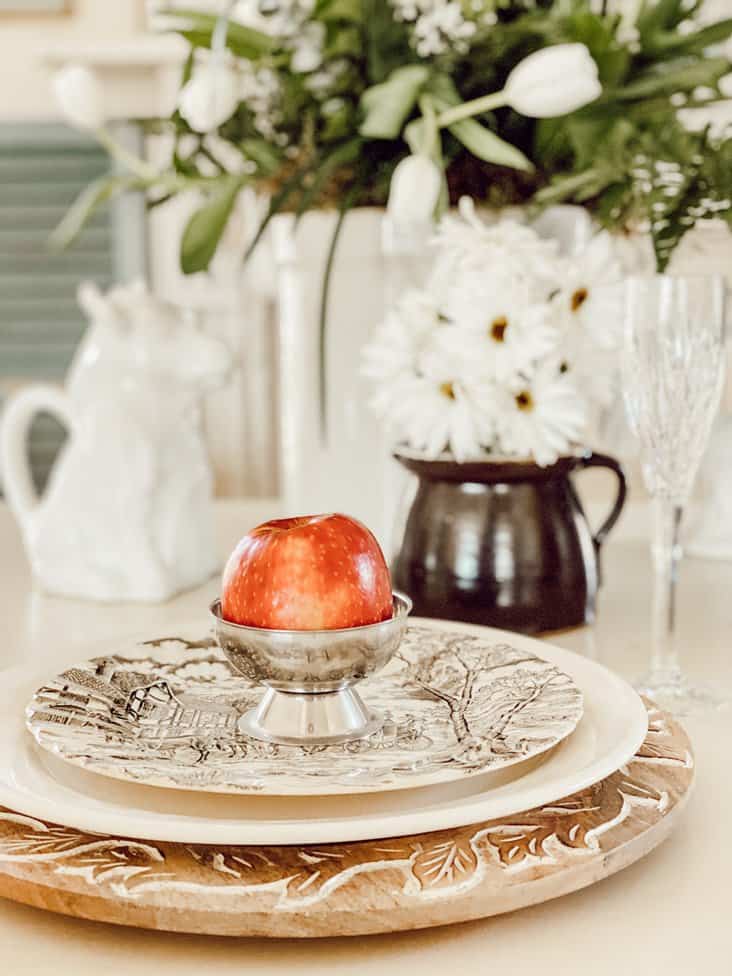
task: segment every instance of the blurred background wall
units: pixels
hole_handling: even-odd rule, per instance
[[[6,96],[0,101],[0,401],[12,389],[31,380],[60,382],[86,325],[74,299],[78,282],[89,278],[103,287],[144,275],[164,297],[187,305],[206,328],[222,336],[236,352],[238,366],[226,390],[211,397],[206,409],[206,427],[220,495],[270,495],[277,489],[273,330],[269,327],[270,308],[266,302],[251,303],[241,292],[246,285],[240,269],[240,244],[246,228],[241,221],[232,223],[232,255],[217,262],[214,275],[185,278],[179,273],[177,239],[189,206],[181,200],[147,218],[143,200],[130,195],[93,219],[72,249],[60,255],[48,252],[48,235],[83,186],[109,169],[109,161],[95,142],[62,124],[48,83],[54,68],[71,61],[92,65],[103,79],[116,137],[141,153],[144,139],[141,126],[129,121],[170,113],[184,53],[177,38],[149,34],[150,14],[145,0],[128,0],[112,3],[95,0],[0,0],[0,83]],[[37,419],[30,441],[37,484],[43,485],[64,433],[49,417]],[[165,139],[151,138],[145,148],[152,159],[165,157]]]

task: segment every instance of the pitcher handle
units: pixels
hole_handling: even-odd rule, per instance
[[[608,469],[615,474],[618,482],[616,498],[609,514],[599,528],[593,535],[593,543],[598,553],[607,536],[616,523],[623,509],[627,495],[627,480],[621,464],[613,457],[589,451],[578,459],[578,465],[582,468],[599,467]]]
[[[28,437],[34,417],[41,411],[57,416],[68,430],[72,427],[72,412],[69,398],[60,388],[44,384],[34,384],[21,390],[7,399],[0,420],[0,472],[5,496],[9,506],[20,522],[23,529],[27,530],[39,504],[39,498],[34,487],[28,455]]]

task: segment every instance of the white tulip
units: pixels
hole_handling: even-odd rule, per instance
[[[442,174],[434,162],[425,155],[410,155],[399,162],[393,173],[390,186],[387,208],[388,214],[396,226],[411,226],[428,223],[433,219],[442,186]]]
[[[535,52],[519,62],[509,75],[503,93],[506,103],[526,117],[547,118],[566,115],[595,100],[602,92],[597,66],[585,44],[574,43],[551,46]]]
[[[216,60],[197,69],[191,78],[184,86],[179,95],[178,108],[182,117],[195,132],[208,133],[215,130],[232,116],[239,104],[239,79],[233,67]]]
[[[85,66],[72,64],[62,68],[52,78],[52,88],[61,110],[70,123],[80,130],[98,130],[104,125],[105,119],[103,96],[101,86],[94,72]]]

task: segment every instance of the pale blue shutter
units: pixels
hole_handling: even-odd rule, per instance
[[[94,216],[73,247],[61,254],[50,254],[47,245],[48,236],[78,192],[91,180],[109,170],[108,157],[96,143],[63,126],[38,124],[25,125],[0,125],[0,397],[24,382],[35,380],[61,380],[86,324],[74,297],[79,280],[92,279],[105,288],[112,282],[114,255],[110,211],[105,209]],[[57,423],[43,415],[35,423],[31,439],[31,457],[37,481],[42,486],[64,435]]]

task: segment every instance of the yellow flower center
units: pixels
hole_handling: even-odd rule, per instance
[[[442,383],[439,388],[440,393],[450,400],[454,400],[456,397],[454,386],[452,382],[447,381]]]
[[[490,324],[489,331],[489,335],[492,340],[498,343],[501,343],[505,341],[505,334],[508,327],[508,319],[504,316],[499,316]]]
[[[572,294],[570,302],[572,312],[576,312],[584,303],[588,297],[588,289],[584,287],[580,287]]]
[[[529,411],[533,409],[534,403],[533,399],[529,391],[524,390],[515,395],[515,401],[519,409],[523,411]]]

